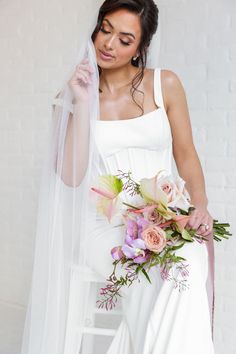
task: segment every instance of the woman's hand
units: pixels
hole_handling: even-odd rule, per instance
[[[76,66],[76,69],[70,80],[68,81],[68,85],[72,91],[74,96],[74,102],[72,103],[75,103],[83,101],[87,101],[88,97],[89,97],[88,90],[88,86],[92,84],[91,75],[94,71],[90,65],[88,60],[87,58],[83,60],[82,59],[81,63]]]
[[[212,233],[213,227],[213,219],[209,213],[207,209],[207,208],[199,206],[195,206],[196,209],[193,210],[190,215],[190,218],[187,225],[186,226],[187,229],[195,229],[197,233],[198,234],[202,236],[207,236]],[[208,227],[204,225],[208,225],[210,227]]]

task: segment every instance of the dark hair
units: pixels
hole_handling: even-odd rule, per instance
[[[140,67],[141,71],[134,78],[132,82],[131,95],[134,101],[141,109],[143,115],[143,108],[139,105],[137,103],[134,98],[134,92],[137,91],[142,92],[136,88],[142,80],[144,75],[144,70],[146,66],[147,60],[147,49],[150,44],[151,40],[157,29],[158,25],[158,17],[159,11],[156,4],[153,0],[105,0],[101,7],[100,7],[96,26],[92,34],[91,38],[93,42],[95,41],[97,34],[102,26],[102,22],[106,14],[114,12],[119,9],[125,8],[134,13],[140,16],[141,30],[141,39],[137,50],[140,54],[138,58],[135,60],[132,58],[131,64],[136,67]],[[101,73],[101,69],[98,64],[99,76]],[[99,89],[101,93],[102,91]]]

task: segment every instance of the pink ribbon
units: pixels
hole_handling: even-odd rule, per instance
[[[213,231],[208,237],[209,241],[206,241],[207,248],[208,254],[208,276],[206,284],[208,298],[210,315],[211,324],[212,336],[212,340],[214,336],[214,313],[215,307],[214,309],[215,299],[215,259],[214,248]]]

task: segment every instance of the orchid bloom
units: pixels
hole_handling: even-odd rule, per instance
[[[111,253],[113,259],[115,260],[119,260],[123,258],[125,256],[123,252],[122,251],[121,246],[117,246],[117,247],[112,248]]]
[[[133,259],[134,263],[143,263],[148,259],[149,255],[145,252],[146,248],[145,243],[142,239],[138,238],[137,239],[131,240],[129,240],[129,244],[125,243],[121,248],[126,257],[129,258]]]

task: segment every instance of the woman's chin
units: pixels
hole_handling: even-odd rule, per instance
[[[97,64],[103,69],[109,68],[113,66],[114,64],[114,62],[108,61],[107,62],[102,60],[101,59],[97,57]]]

